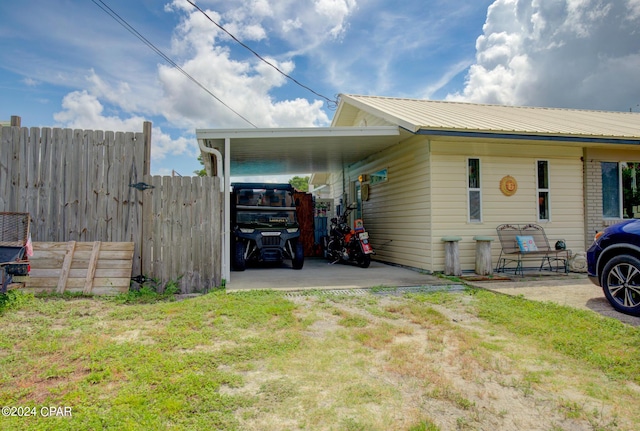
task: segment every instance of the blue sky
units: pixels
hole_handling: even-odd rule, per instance
[[[640,0],[403,0],[202,0],[194,2],[217,23],[289,75],[330,100],[343,93],[520,105],[629,111],[640,109]],[[19,114],[25,127],[64,127],[141,132],[143,120],[153,122],[152,173],[189,175],[199,167],[195,128],[288,127],[328,126],[334,114],[330,103],[286,79],[226,35],[185,0],[21,0],[19,8],[15,2],[0,1],[0,121]],[[194,84],[99,8],[96,3],[108,6],[231,109]]]

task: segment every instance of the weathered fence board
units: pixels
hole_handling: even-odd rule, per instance
[[[103,248],[108,242],[132,242],[134,246],[132,275],[144,275],[158,280],[162,285],[169,281],[179,281],[183,292],[202,291],[221,284],[221,187],[217,178],[149,176],[148,171],[150,137],[141,133],[21,127],[0,127],[0,211],[29,212],[32,218],[32,239],[37,242],[102,242],[100,254],[105,252]],[[142,182],[153,185],[155,189],[139,190],[130,186]],[[100,268],[96,268],[96,280],[100,280]],[[86,279],[80,288],[89,289]],[[76,281],[70,279],[69,284],[75,287]],[[144,130],[152,130],[148,122]],[[94,287],[92,293],[102,290]]]
[[[29,277],[16,277],[16,281],[25,282],[25,290],[39,292],[83,292],[87,294],[113,294],[127,291],[130,283],[134,246],[133,242],[113,242],[107,243],[71,241],[67,242],[34,242],[34,255],[30,258],[31,268]]]
[[[154,186],[144,192],[144,209],[143,240],[145,247],[142,264],[143,273],[154,274],[163,281],[174,281],[178,283],[181,291],[187,293],[202,289],[198,286],[219,286],[221,282],[220,276],[221,254],[221,200],[219,179],[210,177],[173,177],[145,176],[145,182]]]

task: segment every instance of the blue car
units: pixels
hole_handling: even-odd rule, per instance
[[[640,317],[640,219],[631,219],[608,227],[596,234],[594,242],[587,251],[588,275],[591,281],[595,284],[602,287],[606,298],[615,309],[623,313]]]

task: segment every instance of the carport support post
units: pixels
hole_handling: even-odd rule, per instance
[[[461,269],[459,257],[459,252],[458,243],[462,238],[458,236],[449,236],[441,238],[445,245],[445,264],[444,275],[460,276],[462,274]]]
[[[230,217],[230,161],[231,157],[230,150],[230,137],[225,137],[224,164],[224,182],[223,186],[224,208],[224,227],[223,236],[222,271],[222,275],[228,284],[230,278],[230,264],[231,260],[230,241],[231,222]]]

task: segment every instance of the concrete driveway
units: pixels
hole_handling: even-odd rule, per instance
[[[605,316],[614,318],[633,326],[640,326],[640,317],[636,317],[617,312],[606,299],[601,288],[591,283],[586,275],[572,273],[567,275],[561,274],[547,274],[521,278],[515,277],[509,281],[490,281],[470,282],[466,284],[500,293],[517,296],[521,295],[527,299],[538,301],[550,301],[562,305],[593,311]]]
[[[306,258],[302,270],[293,270],[288,263],[278,266],[251,267],[241,272],[231,272],[230,279],[226,285],[226,290],[230,292],[243,290],[270,289],[286,291],[304,290],[350,289],[380,287],[409,287],[420,286],[449,285],[453,282],[410,269],[376,262],[372,262],[369,268],[364,269],[356,266],[341,264],[330,265],[325,259],[315,258]]]

